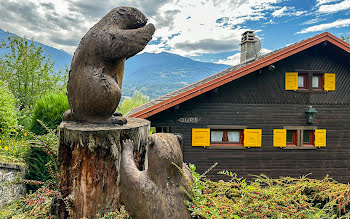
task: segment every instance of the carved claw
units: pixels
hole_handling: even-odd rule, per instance
[[[62,117],[62,120],[65,121],[73,121],[73,114],[70,108],[69,110],[65,111]]]
[[[122,146],[124,150],[124,148],[127,149],[132,149],[133,147],[133,141],[129,139],[124,140],[122,142]]]
[[[112,116],[110,120],[111,122],[111,124],[115,124],[122,125],[126,124],[127,122],[126,118],[121,116]]]

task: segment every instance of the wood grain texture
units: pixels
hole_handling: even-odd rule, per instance
[[[133,147],[134,163],[141,171],[144,167],[147,139],[149,132],[149,121],[141,119],[128,119],[127,125],[120,126],[112,125],[81,124],[72,122],[68,123],[63,121],[60,126],[60,141],[58,151],[58,185],[63,197],[67,199],[70,204],[70,217],[63,201],[58,199],[59,202],[57,218],[80,218],[85,217],[94,219],[97,213],[104,214],[119,208],[121,204],[120,193],[121,195],[120,174],[121,150],[121,141],[127,139],[132,139],[134,143]]]

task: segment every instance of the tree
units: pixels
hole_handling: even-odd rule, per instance
[[[344,42],[350,43],[350,37],[348,36],[340,36],[341,40],[346,41]]]
[[[4,82],[0,80],[0,135],[6,132],[11,128],[16,127],[17,123],[17,110],[15,106],[15,102],[16,102],[14,97],[7,87],[7,86]]]
[[[130,110],[143,104],[149,102],[149,97],[144,95],[139,91],[135,91],[132,97],[130,98],[125,99],[121,104],[119,104],[117,111],[120,112],[125,116]]]
[[[15,97],[15,98],[19,100],[18,105],[20,109],[33,106],[37,98],[49,91],[63,85],[62,78],[59,72],[55,73],[53,69],[54,63],[50,59],[50,57],[45,54],[42,45],[36,46],[34,40],[29,41],[24,38],[8,35],[8,42],[2,40],[0,48],[6,52],[0,59],[0,79],[6,82],[9,88]]]

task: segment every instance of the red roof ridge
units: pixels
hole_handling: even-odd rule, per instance
[[[309,38],[288,46],[282,49],[274,51],[263,56],[259,59],[252,62],[237,65],[220,72],[172,92],[153,100],[134,109],[129,112],[128,116],[142,118],[146,118],[171,107],[179,104],[185,101],[236,79],[251,73],[259,69],[281,60],[304,50],[325,41],[330,42],[344,50],[350,53],[350,44],[343,41],[328,32],[324,32],[313,37]],[[199,86],[193,86],[197,84]]]

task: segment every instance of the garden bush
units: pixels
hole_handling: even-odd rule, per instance
[[[53,130],[49,129],[45,126],[48,133],[44,135],[37,135],[30,133],[31,139],[31,146],[28,152],[24,157],[27,168],[25,179],[42,183],[46,182],[51,179],[54,180],[56,179],[57,161],[57,157],[58,139],[57,130]],[[39,185],[29,183],[27,186],[27,190],[35,190],[39,188]]]
[[[242,178],[238,178],[236,174],[228,171],[218,172],[222,174],[228,175],[231,179],[227,182],[222,181],[214,182],[205,178],[205,174],[201,175],[195,172],[196,169],[194,165],[190,165],[193,175],[193,183],[190,183],[191,191],[187,192],[189,199],[187,204],[192,216],[196,218],[301,218],[350,218],[350,185],[336,182],[327,176],[322,180],[312,179],[305,177],[296,178],[286,177],[282,177],[278,179],[271,179],[263,175],[257,176],[251,183]]]
[[[327,176],[323,180],[311,179],[303,176],[299,178],[283,177],[276,179],[271,179],[263,175],[257,176],[253,181],[248,182],[243,178],[238,178],[236,174],[228,171],[222,171],[218,173],[230,176],[230,181],[222,181],[214,182],[206,178],[205,175],[208,171],[203,174],[196,173],[196,167],[190,164],[193,178],[193,182],[189,182],[190,192],[183,189],[189,197],[186,202],[193,218],[232,218],[236,219],[245,218],[298,218],[302,219],[307,218],[311,219],[318,218],[350,218],[350,185],[336,182]],[[53,197],[63,200],[65,204],[67,199],[62,199],[62,195],[57,189],[53,180],[51,183],[45,184],[39,183],[42,187],[38,190],[22,199],[17,208],[11,215],[23,216],[19,218],[53,218],[51,207]],[[104,219],[130,218],[123,205],[119,210],[112,211],[104,215],[97,214],[95,218]]]
[[[25,157],[25,162],[27,166],[27,170],[26,174],[25,179],[29,180],[36,181],[44,182],[52,178],[50,175],[49,168],[48,170],[47,164],[53,165],[51,157],[41,148],[37,147],[31,147],[28,152],[28,153]],[[27,184],[27,189],[28,191],[32,190],[33,191],[39,188],[39,186],[34,184]]]
[[[69,107],[68,101],[65,92],[60,92],[58,93],[49,93],[41,98],[37,100],[34,106],[32,117],[31,130],[34,134],[39,135],[43,135],[48,133],[50,129],[56,129],[62,120],[62,115]],[[28,170],[26,175],[26,179],[44,182],[52,178],[49,173],[48,164],[53,165],[55,170],[54,160],[56,157],[49,154],[42,145],[38,145],[40,146],[31,147],[29,151],[25,157],[25,161],[28,167]],[[56,151],[57,149],[58,139],[57,135],[51,133],[51,137],[53,138],[53,142],[49,143],[51,150]],[[27,189],[31,190],[35,190],[39,187],[35,185],[28,185]],[[50,136],[50,133],[47,135]]]
[[[31,122],[31,126],[30,130],[37,135],[41,135],[47,133],[47,131],[37,120],[41,121],[50,129],[56,129],[62,120],[62,116],[65,111],[69,109],[69,106],[66,94],[63,91],[58,93],[49,93],[41,98],[37,100],[34,106]]]
[[[12,128],[17,126],[17,116],[16,101],[14,97],[10,91],[7,87],[7,85],[2,81],[0,81],[0,135],[5,134]]]

